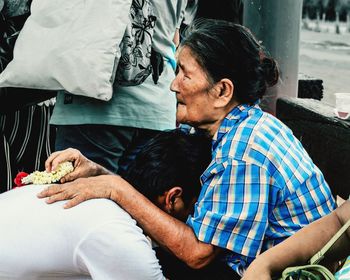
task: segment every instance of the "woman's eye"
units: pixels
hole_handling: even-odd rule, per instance
[[[189,77],[188,73],[183,73],[183,79],[190,79],[190,75]]]
[[[185,74],[182,70],[181,72],[181,68],[178,66],[176,66],[175,73],[176,76],[180,75],[184,81],[184,79],[189,79],[189,76],[185,75]]]

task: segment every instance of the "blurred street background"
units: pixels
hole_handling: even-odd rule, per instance
[[[312,77],[323,80],[324,89],[322,102],[324,102],[334,106],[335,102],[334,92],[350,92],[350,0],[304,0],[303,9],[303,19],[301,28],[299,56],[300,54],[299,67],[299,72]]]

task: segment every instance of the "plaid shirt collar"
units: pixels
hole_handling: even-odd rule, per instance
[[[219,129],[217,131],[214,135],[212,139],[212,143],[213,151],[215,150],[218,145],[221,141],[223,137],[227,132],[231,130],[233,126],[247,117],[252,109],[259,109],[258,102],[252,105],[245,104],[241,104],[233,108],[226,116],[220,125]]]

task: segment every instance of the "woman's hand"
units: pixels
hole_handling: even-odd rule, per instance
[[[63,183],[75,180],[75,179],[106,174],[110,174],[109,171],[104,168],[96,163],[83,156],[79,150],[71,148],[62,151],[58,151],[51,154],[45,162],[45,168],[47,172],[54,171],[60,163],[67,161],[73,161],[74,171],[68,174],[61,179],[60,182]]]
[[[85,178],[80,178],[74,181],[63,184],[57,185],[51,185],[47,188],[38,194],[38,198],[47,198],[46,201],[49,205],[50,204],[58,201],[67,200],[69,201],[64,205],[64,208],[70,208],[75,206],[87,200],[91,199],[100,198],[104,198],[114,200],[116,194],[117,186],[122,185],[124,181],[121,177],[114,175],[103,175],[99,176]]]

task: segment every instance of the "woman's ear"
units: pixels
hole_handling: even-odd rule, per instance
[[[220,81],[216,83],[212,91],[215,96],[214,105],[216,108],[220,108],[225,107],[230,103],[233,97],[234,93],[234,86],[231,80],[230,80],[226,78],[220,80]]]
[[[167,213],[172,213],[175,208],[175,203],[176,205],[177,200],[182,198],[182,195],[183,191],[181,187],[177,186],[176,186],[174,187],[173,187],[165,193],[165,208]]]

